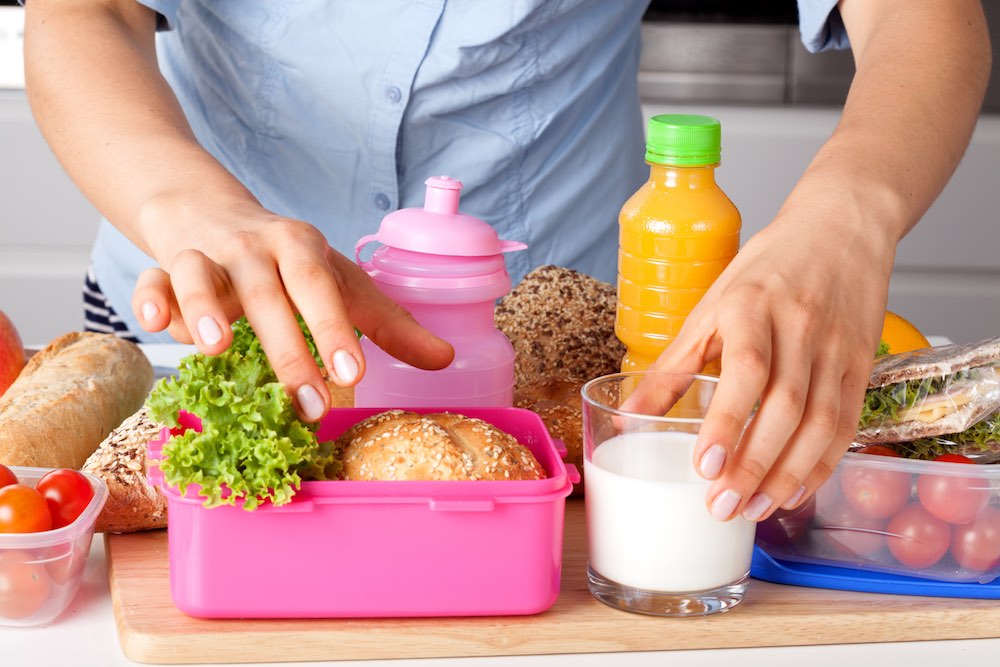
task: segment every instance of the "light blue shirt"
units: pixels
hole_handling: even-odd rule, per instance
[[[463,181],[461,209],[492,224],[501,238],[524,242],[529,249],[507,255],[508,268],[515,283],[536,265],[553,264],[573,268],[613,284],[616,277],[617,211],[647,176],[637,84],[640,22],[648,0],[358,0],[353,2],[237,0],[139,0],[163,15],[157,45],[160,68],[175,92],[199,141],[269,209],[277,213],[310,222],[324,233],[332,247],[351,258],[356,240],[375,231],[386,212],[422,204],[426,177],[447,174]],[[104,220],[92,255],[98,283],[121,318],[143,341],[169,340],[167,334],[144,334],[128,306],[136,277],[153,262]],[[811,49],[829,45],[827,16],[835,3],[801,0],[803,40]]]

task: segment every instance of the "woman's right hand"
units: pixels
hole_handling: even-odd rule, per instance
[[[141,326],[148,331],[168,330],[177,340],[195,343],[203,354],[219,354],[231,343],[230,323],[245,313],[280,379],[291,392],[300,416],[309,421],[319,420],[331,404],[326,384],[308,349],[294,316],[300,312],[313,335],[322,359],[335,383],[349,387],[364,374],[365,367],[354,326],[393,356],[423,369],[443,368],[454,358],[451,347],[422,328],[405,310],[382,295],[360,267],[331,249],[320,232],[307,223],[271,213],[197,141],[171,89],[159,71],[155,43],[157,13],[135,0],[33,0],[25,6],[25,66],[28,96],[37,122],[68,173],[101,213],[160,266],[139,276],[131,304]]]
[[[330,394],[295,319],[300,313],[309,328],[330,378],[340,386],[352,386],[364,375],[365,365],[355,326],[391,355],[418,368],[437,369],[447,366],[454,356],[452,347],[420,326],[406,310],[383,295],[364,271],[351,260],[333,250],[318,230],[305,222],[276,215],[264,209],[248,195],[199,205],[196,194],[145,207],[139,219],[149,249],[161,267],[149,269],[139,276],[132,298],[132,310],[143,328],[151,332],[166,330],[178,341],[195,344],[202,353],[213,355],[226,350],[232,339],[230,324],[244,314],[258,336],[279,380],[289,388],[301,418],[316,422],[330,406]]]

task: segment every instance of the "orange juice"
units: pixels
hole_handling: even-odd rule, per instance
[[[622,207],[619,218],[618,291],[616,334],[627,348],[622,364],[622,371],[644,370],[649,367],[679,332],[687,316],[739,250],[741,218],[737,208],[715,182],[715,171],[721,156],[721,125],[716,119],[700,115],[670,114],[655,116],[649,121],[645,161],[650,165],[650,178]]]

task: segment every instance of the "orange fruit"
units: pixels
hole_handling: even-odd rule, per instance
[[[888,345],[890,355],[926,347],[930,347],[930,343],[917,327],[901,316],[891,311],[886,311],[881,336],[882,340]]]

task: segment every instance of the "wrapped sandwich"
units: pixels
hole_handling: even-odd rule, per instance
[[[882,443],[909,443],[947,436],[961,440],[986,443],[997,434],[988,432],[996,425],[990,418],[1000,411],[1000,337],[981,342],[920,349],[898,354],[879,357],[873,367],[855,440],[859,444]]]
[[[961,432],[917,439],[909,442],[895,443],[888,445],[903,457],[930,460],[944,454],[960,454],[978,463],[1000,463],[1000,413],[999,411]]]

